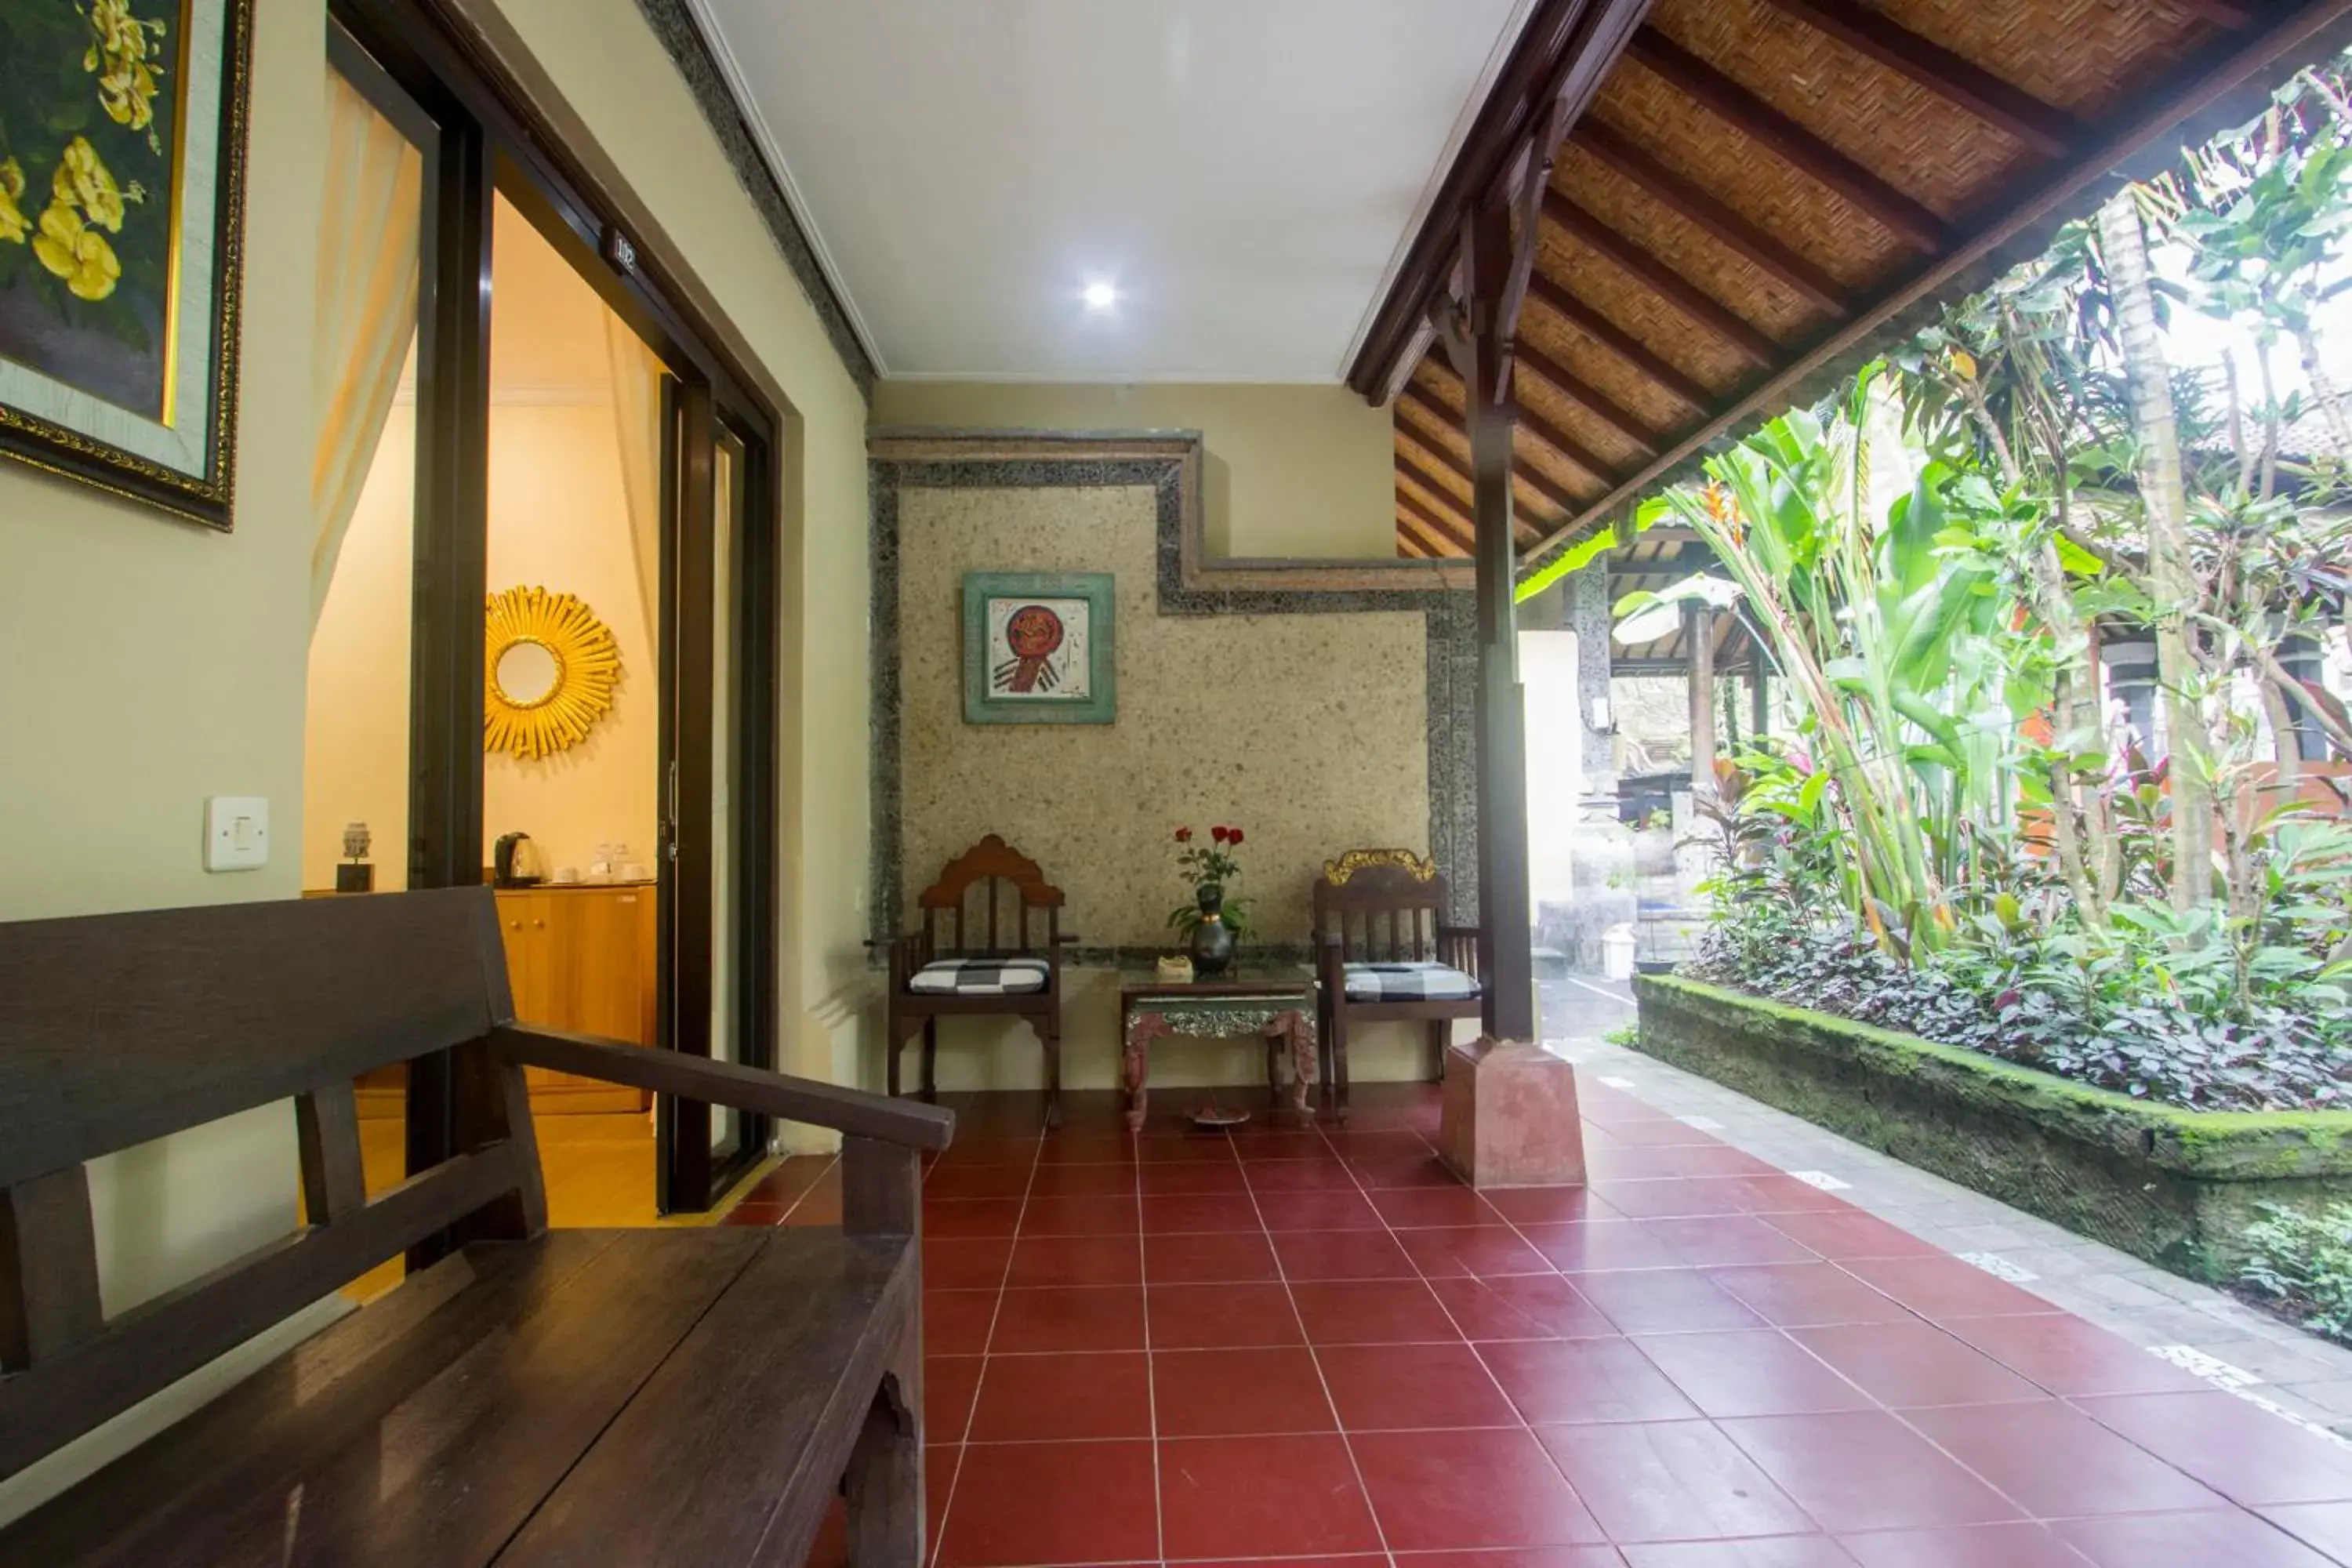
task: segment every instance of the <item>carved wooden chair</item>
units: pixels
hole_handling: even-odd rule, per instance
[[[1453,1020],[1481,1015],[1475,929],[1444,925],[1445,885],[1433,861],[1404,849],[1354,849],[1326,864],[1312,890],[1312,917],[1318,952],[1326,1102],[1344,1117],[1349,1099],[1348,1045],[1351,1025],[1404,1020],[1424,1024],[1432,1057],[1432,1079],[1441,1076]]]
[[[1060,1124],[1060,950],[1076,940],[1058,928],[1064,892],[1046,882],[1039,866],[992,834],[944,866],[937,881],[918,897],[921,928],[888,940],[887,1091],[899,1095],[901,1050],[915,1034],[922,1036],[921,1091],[925,1100],[935,1100],[938,1019],[947,1016],[1015,1016],[1027,1021],[1042,1043],[1047,1068],[1047,1126]]]

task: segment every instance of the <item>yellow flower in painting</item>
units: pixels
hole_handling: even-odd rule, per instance
[[[32,224],[18,204],[26,184],[21,165],[12,157],[0,162],[0,241],[23,244]]]
[[[38,236],[31,242],[36,256],[49,271],[65,280],[69,290],[79,299],[94,302],[104,300],[113,293],[121,272],[121,263],[102,234],[88,226],[72,208],[60,203],[50,206],[41,216]]]
[[[54,198],[58,205],[78,205],[89,221],[116,234],[121,230],[125,210],[125,196],[113,176],[86,137],[77,137],[66,149],[53,178]]]
[[[87,71],[100,72],[99,85],[102,104],[111,120],[133,130],[148,128],[153,118],[153,102],[158,88],[155,69],[148,63],[151,51],[166,31],[163,22],[143,22],[131,15],[128,0],[93,0],[88,15],[96,39],[86,52],[82,66]]]

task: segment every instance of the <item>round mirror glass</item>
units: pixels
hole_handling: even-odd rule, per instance
[[[553,694],[561,673],[560,664],[551,650],[540,643],[518,640],[500,652],[495,672],[500,693],[509,703],[520,708],[534,707],[548,700]]]

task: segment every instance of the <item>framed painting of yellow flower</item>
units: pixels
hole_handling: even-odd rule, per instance
[[[214,527],[230,527],[234,482],[238,281],[252,0],[0,0],[0,453],[142,500]]]

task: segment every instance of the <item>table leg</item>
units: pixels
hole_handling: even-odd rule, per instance
[[[1143,1011],[1131,1016],[1125,1029],[1123,1058],[1123,1079],[1129,1097],[1125,1121],[1130,1133],[1140,1132],[1148,1105],[1149,1053],[1151,1041],[1171,1034],[1163,1015]]]
[[[1287,1037],[1292,1063],[1291,1103],[1293,1109],[1303,1116],[1309,1114],[1308,1089],[1317,1076],[1318,1054],[1316,1027],[1313,1018],[1303,1009],[1284,1014],[1276,1021]]]

